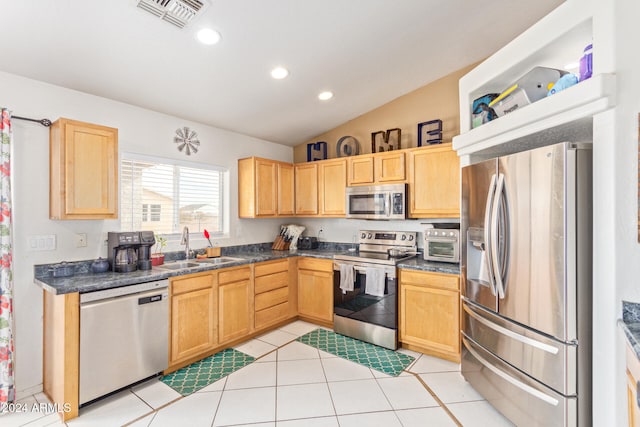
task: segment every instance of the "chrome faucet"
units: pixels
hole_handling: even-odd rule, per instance
[[[184,226],[181,239],[181,244],[185,245],[185,259],[188,259],[187,260],[191,258],[191,253],[189,245],[189,230],[187,226]]]

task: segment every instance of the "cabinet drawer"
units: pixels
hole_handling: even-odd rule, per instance
[[[266,309],[255,312],[255,324],[256,330],[260,328],[267,325],[287,318],[289,314],[289,306],[288,302],[285,302]]]
[[[211,288],[213,283],[213,274],[207,274],[187,277],[175,278],[171,278],[171,291],[172,295],[177,295],[183,293],[207,288]]]
[[[265,292],[255,296],[255,311],[261,310],[288,301],[288,287],[278,289],[267,292]]]
[[[263,276],[279,272],[288,271],[288,259],[284,259],[286,260],[282,260],[275,262],[261,263],[255,265],[255,277]]]
[[[333,268],[333,262],[332,260],[312,258],[299,258],[298,261],[298,269],[314,270],[321,271],[326,271],[330,272]]]
[[[218,274],[218,283],[221,285],[228,283],[249,279],[251,274],[250,267],[243,267],[239,268],[236,268],[220,270]]]
[[[400,283],[410,283],[417,286],[435,287],[438,288],[455,291],[459,291],[459,277],[456,275],[437,273],[428,273],[417,271],[400,269]]]
[[[288,282],[289,272],[285,271],[269,275],[255,278],[255,295],[259,294],[276,289],[286,287],[288,286]]]

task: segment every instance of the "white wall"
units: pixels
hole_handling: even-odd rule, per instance
[[[596,234],[594,260],[599,261],[600,279],[594,292],[594,345],[594,356],[599,358],[594,374],[594,385],[595,393],[594,406],[598,404],[594,425],[626,425],[626,385],[624,351],[626,342],[615,322],[621,315],[621,300],[640,303],[640,246],[638,239],[638,116],[640,112],[640,57],[636,43],[640,38],[640,27],[637,20],[640,15],[640,3],[635,0],[610,0],[614,5],[613,28],[608,29],[615,43],[615,51],[610,53],[613,57],[618,86],[616,107],[613,114],[601,118],[603,128],[613,128],[606,143],[596,147],[594,154],[595,168],[600,167],[599,175],[594,177],[595,189],[595,214],[601,214],[594,226]]]
[[[12,110],[15,115],[53,120],[63,117],[119,128],[119,150],[226,166],[230,172],[230,238],[217,240],[221,246],[272,241],[282,220],[240,220],[237,216],[237,159],[254,155],[290,162],[293,157],[292,147],[276,144],[132,106],[0,72],[0,104]],[[106,257],[106,248],[103,244],[107,231],[119,230],[119,221],[54,221],[48,219],[48,172],[49,168],[48,129],[38,124],[14,120],[13,186],[14,196],[14,270],[16,342],[16,387],[19,397],[40,390],[42,381],[42,290],[33,283],[33,264],[93,259],[99,256]],[[189,157],[177,151],[173,138],[175,129],[186,125],[198,132],[201,145],[198,153]],[[45,252],[31,252],[27,250],[27,235],[55,234],[57,238],[57,250]],[[87,233],[88,244],[87,248],[75,248],[75,233]],[[191,247],[205,247],[204,239],[193,235]],[[181,248],[178,242],[173,242],[165,250],[177,250]]]
[[[428,220],[381,221],[346,219],[297,218],[290,220],[294,223],[304,225],[306,228],[302,235],[319,237],[319,241],[347,243],[357,243],[358,239],[357,231],[361,230],[381,230],[404,231],[418,232],[418,247],[423,248],[423,231],[425,227],[423,223]]]

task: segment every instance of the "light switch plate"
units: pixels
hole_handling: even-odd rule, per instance
[[[29,236],[28,239],[27,246],[29,251],[51,251],[56,249],[56,235],[39,235],[35,236]]]

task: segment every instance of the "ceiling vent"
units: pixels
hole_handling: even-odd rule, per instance
[[[190,22],[203,12],[207,5],[207,3],[201,0],[138,0],[138,7],[180,28],[184,27]]]

